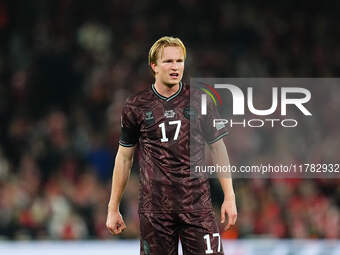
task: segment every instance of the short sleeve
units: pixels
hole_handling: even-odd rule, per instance
[[[131,147],[137,144],[140,134],[137,116],[136,109],[131,104],[127,103],[126,103],[123,108],[121,116],[121,134],[119,142],[119,144],[125,147]]]
[[[207,110],[207,115],[203,116],[201,120],[201,128],[202,134],[208,144],[211,144],[219,140],[225,136],[228,135],[228,131],[226,125],[221,122],[216,123],[215,127],[214,124],[214,120],[221,119],[221,118],[216,106],[211,102],[213,101],[208,101]]]

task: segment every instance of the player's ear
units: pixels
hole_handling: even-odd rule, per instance
[[[151,62],[151,64],[150,65],[154,73],[157,73],[158,72],[157,68],[158,70],[157,64],[155,62]]]

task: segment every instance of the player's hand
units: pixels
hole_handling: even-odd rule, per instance
[[[114,235],[118,235],[119,234],[126,229],[126,226],[122,217],[119,211],[109,211],[108,214],[106,224],[107,229]]]
[[[221,223],[224,223],[225,221],[225,214],[227,214],[228,218],[228,222],[224,229],[226,231],[232,227],[234,225],[235,225],[237,217],[237,210],[235,200],[233,197],[232,199],[224,200],[224,201],[221,207]]]

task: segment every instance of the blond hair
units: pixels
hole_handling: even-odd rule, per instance
[[[156,41],[152,46],[150,49],[149,53],[148,62],[149,65],[154,76],[155,74],[151,67],[151,64],[156,62],[159,56],[160,52],[162,52],[165,47],[173,46],[176,47],[180,47],[183,51],[184,59],[185,61],[186,55],[186,49],[183,43],[180,39],[176,37],[164,36]]]

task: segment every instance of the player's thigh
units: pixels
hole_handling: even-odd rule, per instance
[[[180,233],[180,238],[183,250],[183,255],[189,255],[193,254],[197,255],[216,254],[224,254],[219,229],[217,224],[215,215],[212,210],[208,212],[199,212],[187,213],[181,214],[182,226]]]
[[[147,213],[143,213],[139,215],[140,219],[140,227],[141,237],[140,254],[147,255],[162,255],[166,254],[173,255],[178,255],[178,226],[175,220],[175,216],[171,214],[161,214]]]

